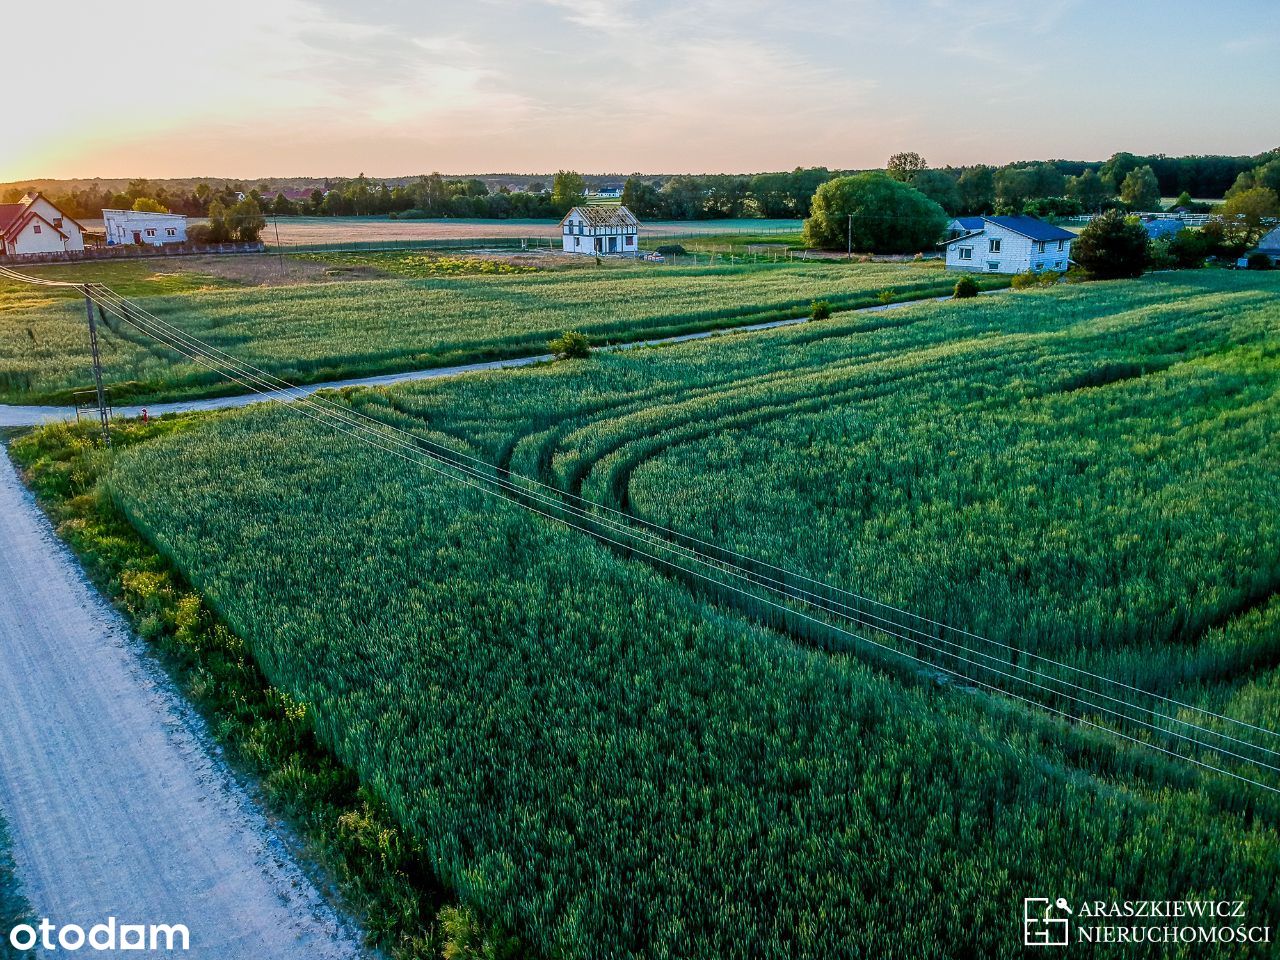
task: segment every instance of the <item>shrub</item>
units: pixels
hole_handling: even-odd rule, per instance
[[[1251,270],[1267,270],[1272,268],[1272,261],[1269,255],[1260,251],[1255,251],[1248,256],[1247,261],[1247,268]]]
[[[1052,286],[1058,283],[1064,274],[1054,271],[1035,271],[1027,270],[1013,276],[1011,280],[1011,286],[1015,289],[1024,289],[1043,286],[1043,287]]]
[[[953,292],[954,299],[964,299],[976,297],[979,291],[976,281],[971,277],[967,276],[963,276],[956,281]]]
[[[1205,230],[1195,230],[1184,228],[1168,240],[1164,251],[1172,262],[1173,266],[1183,269],[1203,267],[1207,259],[1215,253],[1221,236]]]
[[[895,290],[890,288],[882,290],[878,293],[878,300],[880,304],[885,305],[893,303],[897,295]]]
[[[816,300],[811,303],[810,316],[811,319],[817,321],[828,319],[831,315],[832,309],[830,302],[825,300]]]
[[[1149,260],[1149,239],[1146,231],[1140,223],[1128,220],[1116,211],[1109,211],[1089,222],[1073,245],[1072,256],[1094,279],[1113,279],[1139,277],[1147,267]]]
[[[656,247],[656,252],[661,255],[666,256],[679,256],[688,255],[686,250],[681,244],[663,244]]]
[[[560,337],[550,340],[548,346],[558,359],[587,358],[591,352],[590,342],[584,334],[574,331],[566,331]]]

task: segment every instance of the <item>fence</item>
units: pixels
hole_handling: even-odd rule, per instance
[[[173,244],[160,246],[140,245],[126,245],[90,247],[80,251],[66,251],[26,254],[15,254],[0,256],[0,265],[21,265],[126,259],[159,258],[215,254],[238,254],[263,253],[266,249],[261,241],[208,244]]]

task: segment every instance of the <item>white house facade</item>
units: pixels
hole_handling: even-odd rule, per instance
[[[17,203],[0,204],[0,255],[9,256],[84,251],[84,228],[72,218],[66,215],[40,193],[30,193]]]
[[[952,238],[945,243],[947,269],[960,271],[1011,274],[1024,272],[1065,271],[1070,264],[1071,246],[1077,235],[1033,217],[1020,216],[981,217],[981,227]]]
[[[639,256],[638,238],[639,220],[623,205],[593,205],[574,206],[561,222],[564,251],[568,253],[625,256]]]
[[[103,215],[107,246],[126,245],[151,245],[155,246],[187,242],[187,218],[181,215],[121,210],[103,209]]]
[[[1276,227],[1263,237],[1256,250],[1267,255],[1271,258],[1273,265],[1280,266],[1280,227]]]

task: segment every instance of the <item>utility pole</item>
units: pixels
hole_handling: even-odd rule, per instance
[[[81,288],[85,298],[86,309],[97,401],[104,444],[110,448],[109,418],[102,378],[101,361],[93,299],[90,285],[86,284]]]

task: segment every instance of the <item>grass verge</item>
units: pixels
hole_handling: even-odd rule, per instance
[[[4,819],[0,819],[0,960],[27,960],[34,955],[29,951],[16,949],[10,944],[9,933],[17,924],[29,922],[31,916],[30,907],[23,895],[11,853],[11,842]]]

